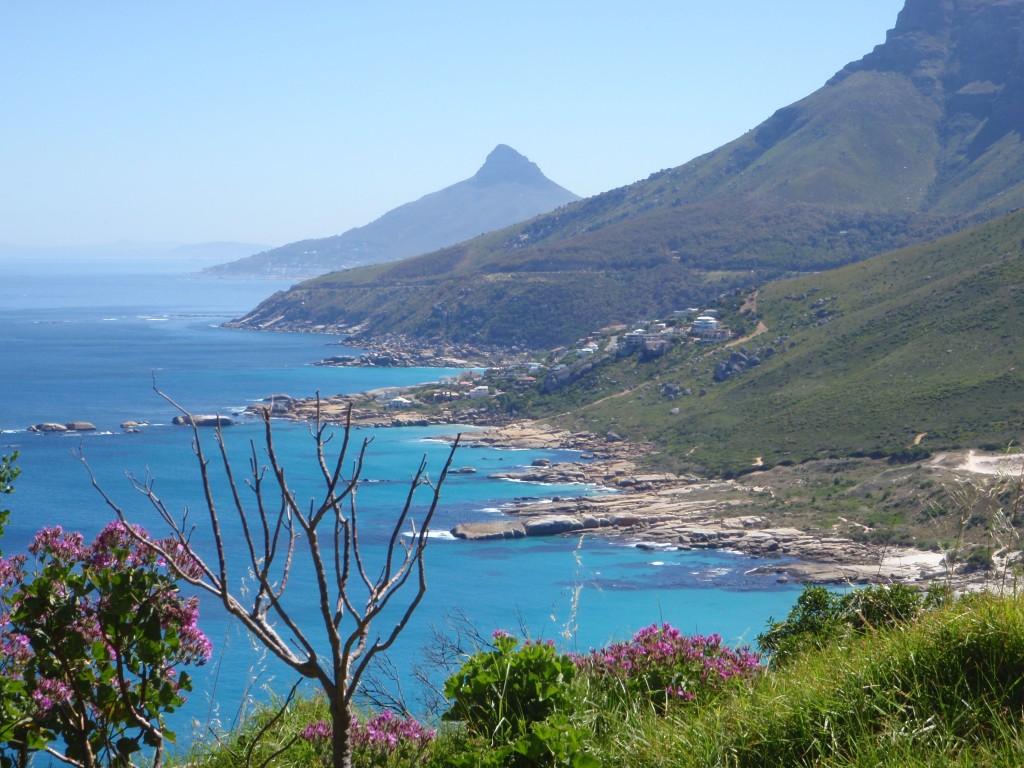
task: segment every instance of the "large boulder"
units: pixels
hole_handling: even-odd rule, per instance
[[[567,533],[583,529],[585,525],[581,519],[567,516],[546,516],[535,519],[524,521],[526,536],[549,536]]]
[[[172,419],[172,423],[176,425],[193,425],[201,427],[231,426],[235,423],[231,418],[220,415],[193,415],[189,414],[176,416]]]
[[[458,539],[477,541],[484,540],[494,540],[523,538],[526,534],[523,525],[517,521],[493,521],[491,522],[472,522],[460,524],[451,529],[451,534]]]
[[[39,433],[50,433],[65,432],[69,429],[63,424],[48,422],[33,425],[28,428],[28,431]]]

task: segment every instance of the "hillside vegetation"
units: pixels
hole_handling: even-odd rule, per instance
[[[567,208],[553,219],[541,217],[526,225],[501,231],[442,251],[392,264],[335,273],[304,282],[272,297],[234,324],[271,329],[355,330],[355,340],[372,342],[394,332],[422,339],[545,350],[612,322],[633,321],[704,302],[710,297],[796,272],[827,269],[954,229],[953,219],[916,214],[849,212],[796,203],[779,210],[749,201],[736,201],[729,209],[711,204],[663,209],[634,222],[585,233],[543,246],[533,246],[534,230],[584,225],[586,209]],[[539,235],[554,241],[553,232]]]
[[[1024,213],[1016,213],[935,243],[908,248],[835,270],[767,284],[753,298],[741,293],[717,303],[726,324],[750,331],[763,324],[757,336],[725,346],[677,345],[661,358],[621,357],[593,367],[568,387],[547,393],[542,385],[510,397],[507,406],[522,414],[547,417],[602,434],[609,430],[654,444],[660,454],[654,460],[680,468],[688,465],[718,473],[737,473],[753,468],[838,456],[912,454],[917,451],[972,447],[1003,448],[1024,438],[1024,353],[1019,342],[1024,335]],[[715,371],[745,357],[724,380]]]

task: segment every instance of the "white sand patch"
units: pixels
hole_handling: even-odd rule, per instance
[[[1016,476],[1021,474],[1024,469],[1024,454],[1006,454],[1002,453],[992,454],[985,454],[970,449],[963,462],[958,468],[967,471],[980,474]]]
[[[927,569],[941,568],[943,561],[943,553],[914,550],[902,550],[897,553],[883,557],[882,562],[882,567],[901,567]]]

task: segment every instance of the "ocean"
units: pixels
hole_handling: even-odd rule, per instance
[[[190,509],[198,541],[205,535],[202,498],[190,429],[170,425],[176,410],[154,392],[154,385],[194,413],[240,414],[245,407],[272,394],[331,395],[437,380],[447,369],[332,368],[310,365],[318,359],[348,353],[340,338],[326,335],[258,332],[220,327],[285,285],[281,283],[195,277],[168,263],[36,261],[0,260],[0,454],[19,453],[15,493],[1,500],[12,516],[0,544],[5,556],[24,550],[39,527],[56,524],[92,537],[113,517],[76,454],[81,454],[110,498],[155,536],[166,533],[153,509],[130,485],[129,476],[150,479],[172,513]],[[410,671],[449,616],[463,616],[486,637],[496,628],[552,640],[567,650],[582,650],[624,638],[652,622],[669,622],[686,632],[717,633],[733,644],[753,644],[769,617],[785,617],[800,588],[750,573],[760,562],[742,554],[639,549],[632,542],[566,537],[475,543],[455,540],[446,532],[459,521],[495,519],[514,498],[540,499],[606,491],[585,486],[550,486],[493,479],[487,475],[528,465],[535,459],[566,460],[578,455],[560,451],[516,451],[463,446],[453,466],[474,466],[478,472],[449,476],[426,555],[428,592],[389,658],[397,670]],[[195,690],[172,722],[184,745],[211,724],[228,727],[255,702],[286,693],[295,679],[281,665],[266,658],[209,598],[200,597],[201,625],[215,645],[214,661],[194,671]],[[440,471],[455,426],[354,430],[355,443],[370,438],[358,499],[368,557],[379,556],[392,512],[399,507],[417,464],[425,457],[433,477]],[[309,426],[277,420],[274,439],[300,498],[313,498],[318,490]],[[224,433],[238,473],[246,470],[250,441],[260,441],[260,425],[244,419]],[[314,618],[308,569],[299,567],[289,591],[297,617]],[[30,424],[88,420],[98,430],[74,435],[28,433]],[[150,422],[135,433],[119,428],[125,420]],[[246,570],[239,557],[233,576],[241,586]],[[229,541],[237,541],[237,521],[228,522]],[[415,683],[409,678],[402,688],[415,701]],[[215,450],[211,434],[204,444],[209,455]]]

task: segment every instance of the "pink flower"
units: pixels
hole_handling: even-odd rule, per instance
[[[313,743],[327,741],[331,740],[333,732],[331,725],[325,721],[320,721],[309,725],[300,733],[299,737],[304,740]]]

